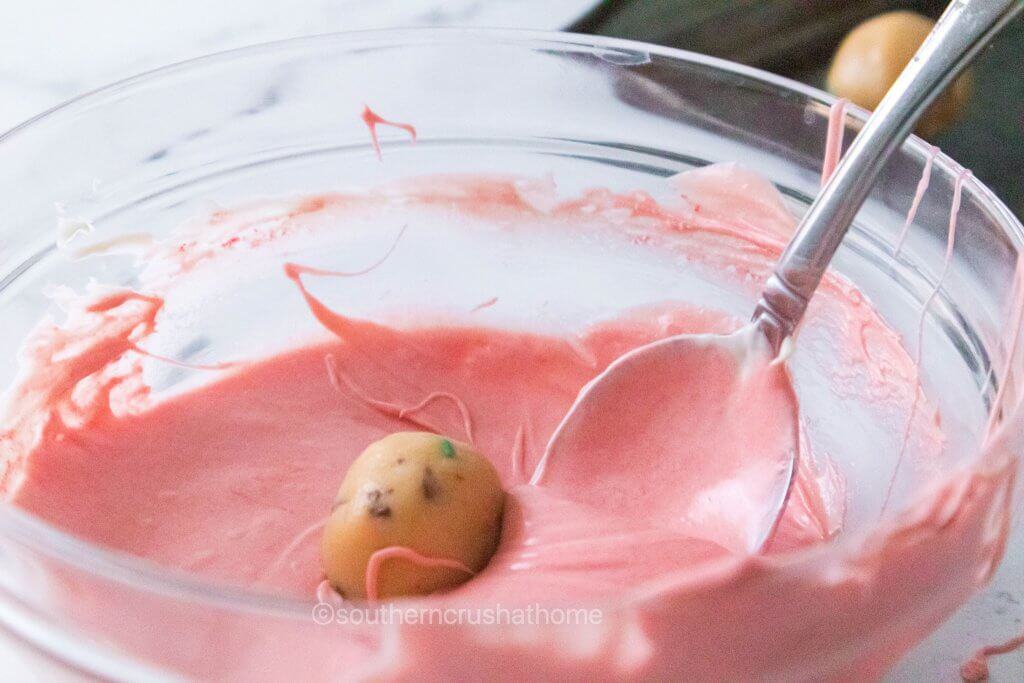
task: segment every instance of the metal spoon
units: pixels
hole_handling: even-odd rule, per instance
[[[1006,23],[1022,9],[1024,0],[954,0],[858,135],[827,184],[806,213],[767,282],[749,324],[729,335],[678,335],[627,352],[584,387],[551,438],[530,483],[557,487],[582,502],[642,511],[645,518],[718,543],[737,552],[759,552],[771,538],[787,500],[795,471],[800,442],[796,402],[780,352],[800,323],[809,300],[885,162],[903,142],[924,110]],[[653,449],[671,452],[651,459],[638,459]]]

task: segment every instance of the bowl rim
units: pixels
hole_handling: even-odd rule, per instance
[[[0,155],[4,144],[22,135],[101,103],[113,94],[129,94],[134,90],[175,75],[186,74],[210,66],[278,52],[311,51],[328,46],[348,48],[392,46],[481,45],[544,46],[563,52],[575,50],[600,56],[601,50],[643,55],[707,67],[771,86],[804,97],[807,101],[830,107],[839,98],[795,80],[738,63],[685,50],[625,39],[566,32],[494,28],[428,28],[370,30],[324,33],[255,44],[200,56],[152,69],[97,88],[56,105],[0,134]],[[63,531],[28,512],[4,502],[0,504],[0,535],[58,562],[132,589],[236,611],[288,617],[309,617],[311,601],[205,579],[181,570],[170,569],[127,553],[95,545]],[[965,180],[964,190],[976,196],[986,209],[993,212],[1015,246],[1024,253],[1024,227],[1004,203],[987,187],[973,176]],[[843,558],[878,531],[877,525],[850,536],[845,543],[799,549],[771,557],[775,563],[796,564],[822,557]],[[932,152],[933,146],[912,134],[901,147],[921,162]],[[846,110],[847,123],[862,124],[870,116],[868,111],[850,103]],[[962,167],[942,152],[934,158],[934,164],[949,174],[957,174]],[[423,599],[411,599],[406,605],[418,604]],[[689,569],[696,575],[703,573],[699,567]],[[624,68],[630,64],[612,63]],[[708,563],[710,569],[719,563]]]

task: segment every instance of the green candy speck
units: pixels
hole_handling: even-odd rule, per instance
[[[444,457],[449,458],[454,458],[456,454],[456,450],[452,442],[444,438],[441,442],[441,450]]]

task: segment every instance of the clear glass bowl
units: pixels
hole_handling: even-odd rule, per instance
[[[107,236],[146,230],[160,237],[213,204],[229,206],[258,196],[303,193],[437,172],[503,172],[539,176],[550,173],[569,192],[592,186],[655,191],[670,174],[714,162],[738,161],[772,180],[799,214],[817,191],[830,97],[800,84],[724,61],[640,43],[562,34],[461,30],[428,30],[322,36],[247,48],[175,65],[104,88],[46,113],[0,138],[0,328],[0,387],[14,380],[17,345],[44,314],[55,312],[45,288],[53,283],[80,288],[90,279],[130,285],[135,273],[127,257],[69,261],[55,249],[55,202],[66,215],[88,219]],[[380,673],[375,667],[400,636],[386,627],[320,627],[311,618],[312,603],[216,585],[82,542],[6,504],[0,510],[0,619],[14,650],[37,666],[66,674],[125,680],[168,677],[249,678],[287,670],[311,680]],[[922,380],[950,435],[944,466],[950,470],[977,457],[977,438],[1006,363],[1004,337],[1013,269],[1022,243],[1022,226],[986,188],[972,179],[966,183],[953,264],[927,320]],[[835,263],[905,340],[916,335],[917,313],[940,272],[956,163],[941,155],[905,249],[897,262],[891,255],[929,148],[913,137],[886,168]],[[850,482],[847,529],[835,544],[784,558],[796,568],[853,552],[876,524],[895,449],[868,455],[841,431],[819,436]],[[912,643],[880,647],[881,633],[817,663],[781,664],[777,675],[821,678],[849,671],[879,674]],[[388,116],[414,121],[421,135],[417,144],[388,135],[385,164],[375,163],[360,114],[364,102]],[[905,616],[920,637],[965,596],[951,585],[941,604]],[[900,510],[927,481],[910,467],[897,481],[893,509]],[[335,646],[340,637],[364,643],[362,656],[340,654]],[[847,119],[849,141],[865,115],[855,109]],[[213,670],[203,652],[222,648],[224,661]],[[456,638],[447,656],[474,656],[474,650],[459,651]],[[257,328],[279,325],[255,315]],[[269,345],[268,329],[251,337]]]

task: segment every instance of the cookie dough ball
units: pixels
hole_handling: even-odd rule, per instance
[[[423,557],[457,562],[476,573],[486,565],[498,545],[505,496],[497,472],[489,461],[467,445],[435,434],[420,432],[394,433],[370,445],[350,466],[334,502],[334,508],[326,524],[321,546],[323,569],[331,585],[348,599],[366,599],[366,567],[375,551],[396,546],[408,548]],[[452,566],[430,566],[398,555],[382,561],[375,585],[378,599],[428,593],[457,586],[471,578],[472,574]]]
[[[913,12],[896,11],[880,15],[864,22],[852,30],[841,44],[834,57],[827,79],[827,87],[833,93],[869,110],[874,110],[890,87],[908,63],[934,26],[934,21]],[[946,128],[959,118],[966,107],[971,88],[969,74],[964,74],[946,89],[934,102],[919,121],[916,133],[931,138]]]

